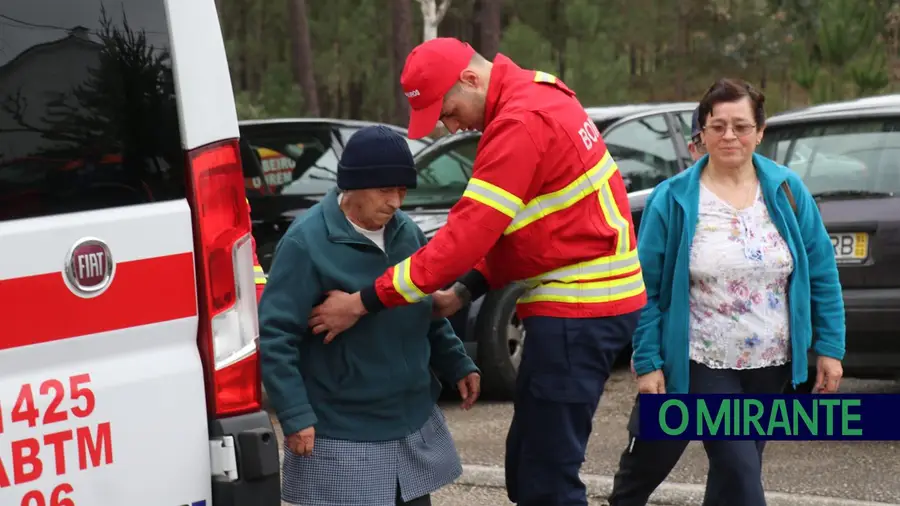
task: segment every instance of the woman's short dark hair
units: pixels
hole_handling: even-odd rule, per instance
[[[713,83],[704,95],[699,104],[699,125],[701,129],[705,127],[707,118],[712,112],[715,105],[722,103],[735,102],[747,97],[750,102],[757,130],[764,126],[766,119],[764,107],[765,95],[745,81],[737,79],[722,78]]]

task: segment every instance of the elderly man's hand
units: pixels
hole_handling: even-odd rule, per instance
[[[286,437],[285,442],[289,449],[295,454],[299,456],[311,456],[313,450],[315,438],[315,431],[314,427],[308,427]]]
[[[324,342],[328,344],[339,334],[354,325],[366,312],[359,293],[351,294],[337,290],[331,290],[323,303],[313,308],[308,321],[309,325],[315,334],[327,332]]]
[[[813,393],[837,393],[843,373],[842,365],[840,360],[830,357],[824,356],[819,356],[817,360],[817,375],[815,384],[813,389]]]
[[[458,381],[457,386],[463,401],[461,406],[463,410],[467,410],[471,408],[477,400],[480,394],[480,375],[476,372],[472,372],[462,379]]]

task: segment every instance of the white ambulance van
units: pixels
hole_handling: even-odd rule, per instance
[[[262,407],[257,345],[258,327],[249,218],[237,140],[239,132],[228,67],[214,0],[4,0],[0,9],[0,506],[279,506],[279,453],[271,421]]]

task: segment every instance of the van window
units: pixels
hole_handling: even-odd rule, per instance
[[[181,145],[164,0],[120,0],[104,10],[96,0],[35,0],[24,2],[4,2],[0,43],[0,221],[179,199],[185,196],[184,156]]]
[[[900,193],[900,119],[880,120],[870,121],[851,121],[767,129],[766,136],[758,149],[759,153],[786,165],[800,176],[812,194],[830,192],[855,191]]]

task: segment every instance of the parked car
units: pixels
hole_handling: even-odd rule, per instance
[[[690,165],[690,156],[687,150],[691,115],[697,103],[662,103],[590,108],[586,109],[603,135],[625,178],[631,193],[630,198],[641,207],[646,195],[656,184]],[[465,344],[468,353],[476,359],[483,372],[483,387],[486,394],[501,398],[511,397],[524,339],[523,328],[515,313],[515,301],[522,292],[518,285],[514,284],[479,298],[451,318],[452,325]],[[448,211],[461,197],[471,174],[480,133],[464,132],[443,137],[436,141],[426,140],[414,150],[419,176],[418,188],[408,192],[403,208],[430,238],[445,224]],[[333,133],[318,135],[331,140],[332,153],[318,157],[317,166],[304,173],[295,170],[293,181],[284,189],[251,200],[261,264],[266,268],[271,249],[293,217],[319,200],[334,183],[333,172],[327,181],[317,167],[335,167],[345,138],[340,142]],[[277,121],[281,134],[277,143],[262,140],[264,124],[271,127],[272,123],[242,122],[242,138],[250,145],[259,147],[298,142],[292,139],[311,137],[303,132],[309,122]],[[640,208],[634,218],[639,222]]]
[[[253,229],[260,265],[268,272],[275,245],[300,210],[307,209],[318,201],[336,182],[337,164],[344,145],[351,135],[360,129],[378,123],[362,121],[320,118],[287,118],[283,119],[245,120],[239,122],[241,155],[244,169],[245,187],[252,211]],[[385,124],[405,137],[413,154],[434,142],[428,138],[414,140],[407,137],[405,128]]]
[[[900,94],[820,105],[776,115],[768,120],[764,139],[757,151],[796,171],[815,197],[833,245],[843,291],[847,328],[847,353],[843,365],[846,376],[862,378],[897,378],[900,373],[900,341],[895,340],[900,331],[900,174]],[[813,372],[803,390],[808,390],[815,377]]]

